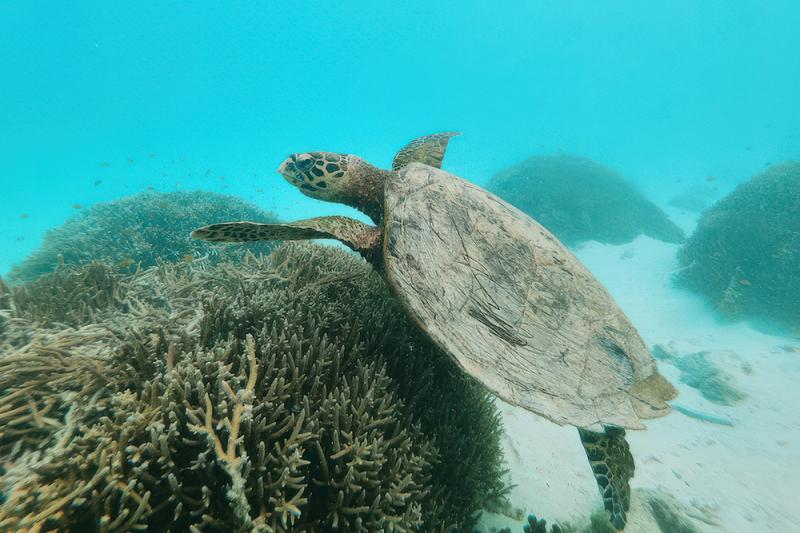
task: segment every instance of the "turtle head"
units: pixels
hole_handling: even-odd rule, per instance
[[[373,166],[357,156],[330,152],[307,152],[290,155],[277,170],[288,182],[296,187],[304,194],[315,199],[346,204],[359,209],[378,223],[381,218],[384,186],[388,173]]]
[[[306,195],[317,199],[338,202],[346,187],[347,175],[351,160],[356,156],[326,152],[308,152],[290,155],[278,168],[278,172],[291,184],[298,188]]]

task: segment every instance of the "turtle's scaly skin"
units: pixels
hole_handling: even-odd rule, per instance
[[[384,258],[387,279],[410,314],[430,337],[447,351],[464,370],[509,403],[523,407],[556,422],[601,432],[606,425],[637,429],[644,427],[640,419],[662,416],[670,410],[665,401],[674,397],[676,391],[657,372],[655,362],[638,334],[604,288],[557,239],[530,217],[488,192],[447,172],[414,162],[401,170],[386,185],[384,211]]]
[[[228,222],[209,225],[192,232],[192,237],[213,242],[247,242],[265,240],[282,240],[337,239],[352,249],[357,251],[380,270],[382,263],[380,244],[383,236],[383,229],[350,218],[341,216],[324,216],[282,224],[268,224],[249,222]]]
[[[625,430],[620,428],[607,428],[604,433],[596,433],[579,429],[581,440],[602,496],[605,510],[610,514],[612,523],[619,529],[623,529],[626,522],[626,514],[630,507],[630,490],[629,481],[634,475],[634,461],[625,437]]]
[[[446,132],[426,136],[415,139],[400,150],[393,159],[392,170],[397,171],[413,162],[421,163],[436,168],[440,168],[442,163],[449,140],[453,137],[460,134],[456,132]]]

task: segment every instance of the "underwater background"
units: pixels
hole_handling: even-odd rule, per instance
[[[800,3],[780,0],[613,1],[201,2],[1,2],[0,11],[0,274],[13,291],[0,284],[0,424],[27,407],[3,392],[31,379],[14,359],[28,349],[19,342],[41,333],[73,347],[66,329],[102,326],[116,335],[115,369],[145,352],[163,359],[175,349],[116,329],[130,310],[115,300],[119,293],[141,303],[139,329],[149,334],[177,326],[159,304],[187,317],[179,351],[187,380],[216,384],[204,373],[213,351],[236,337],[242,345],[225,353],[245,384],[246,331],[262,346],[270,343],[266,324],[286,318],[287,338],[314,323],[354,356],[332,383],[367,376],[410,441],[393,459],[414,473],[415,503],[400,518],[430,531],[446,531],[449,523],[485,531],[521,531],[529,513],[567,524],[563,531],[606,532],[594,478],[572,427],[561,427],[489,397],[453,370],[386,299],[385,288],[362,268],[347,255],[292,245],[270,255],[272,244],[246,248],[265,257],[248,260],[242,247],[221,248],[187,239],[190,230],[222,218],[283,220],[338,214],[368,220],[354,208],[304,197],[275,172],[288,153],[321,150],[355,154],[385,169],[398,149],[417,136],[443,131],[462,132],[450,144],[442,168],[495,192],[551,229],[608,289],[639,330],[663,373],[679,390],[673,413],[628,436],[637,465],[628,531],[798,531],[800,481],[785,473],[800,469],[800,389],[800,74]],[[14,492],[1,479],[25,450],[0,426],[0,502]],[[155,363],[124,370],[156,390],[163,369]],[[35,279],[65,263],[95,260],[106,261],[73,274]],[[324,346],[285,364],[309,367],[331,355]],[[0,508],[0,530],[29,512]],[[64,414],[47,399],[62,393],[48,388],[32,400]],[[67,450],[65,464],[54,461],[45,476],[74,467]],[[349,327],[366,332],[363,346],[348,336]],[[283,416],[301,426],[292,400]],[[89,440],[73,445],[86,452],[103,447]],[[320,271],[338,290],[315,286]],[[301,505],[302,520],[325,521]],[[166,499],[172,480],[151,491]],[[150,524],[169,523],[170,507]],[[403,342],[378,336],[375,331],[396,333]],[[47,438],[34,431],[36,445],[49,447]],[[312,395],[297,383],[293,398]],[[342,514],[341,531],[357,527]],[[334,316],[346,308],[353,325]],[[132,504],[121,495],[115,512]],[[121,388],[109,406],[127,399]],[[172,404],[158,408],[180,418]],[[93,395],[106,385],[85,385]],[[201,411],[202,399],[186,400]]]
[[[0,147],[5,232],[0,233],[0,273],[38,246],[44,231],[75,212],[73,205],[87,206],[152,187],[158,190],[203,189],[241,195],[287,219],[305,215],[349,212],[345,207],[308,200],[284,185],[274,170],[288,153],[315,149],[354,153],[386,168],[396,150],[412,138],[434,131],[459,130],[464,135],[450,146],[447,166],[456,174],[484,185],[494,172],[536,153],[568,152],[587,156],[613,167],[657,201],[713,174],[723,193],[770,163],[797,157],[800,72],[799,6],[793,1],[676,1],[668,3],[503,1],[499,2],[241,2],[223,5],[213,2],[138,2],[134,4],[98,2],[3,2],[0,6]]]

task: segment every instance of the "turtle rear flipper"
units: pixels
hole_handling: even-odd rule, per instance
[[[579,428],[580,437],[599,489],[602,496],[605,510],[609,513],[610,520],[617,529],[622,530],[626,523],[626,514],[630,506],[630,490],[629,481],[633,476],[635,467],[634,460],[625,437],[625,430],[621,428],[607,427],[603,433],[592,432]]]
[[[338,240],[350,248],[358,252],[372,263],[381,257],[382,229],[356,220],[341,216],[329,216],[312,218],[284,224],[271,224],[251,222],[228,222],[209,225],[193,231],[191,235],[195,238],[213,242],[248,242],[266,240],[292,240],[333,239]]]
[[[396,155],[393,161],[392,170],[396,171],[413,162],[422,163],[429,166],[437,168],[441,168],[442,163],[449,139],[460,134],[457,132],[445,132],[430,135],[418,138],[412,141],[402,148]]]

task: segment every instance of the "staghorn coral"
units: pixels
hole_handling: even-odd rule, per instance
[[[165,264],[130,275],[111,272],[118,302],[90,314],[80,314],[70,328],[58,324],[65,310],[12,304],[13,327],[29,334],[0,335],[0,455],[11,467],[1,482],[9,500],[0,510],[0,528],[50,527],[68,530],[274,531],[311,530],[376,531],[444,530],[471,527],[484,500],[501,501],[504,494],[497,414],[487,393],[461,375],[438,349],[428,343],[389,297],[383,282],[367,265],[344,251],[305,244],[283,246],[265,258],[248,257],[240,264]],[[25,301],[35,301],[37,287],[48,295],[55,285],[72,283],[57,273],[23,289]],[[104,285],[88,285],[63,306],[80,310],[87,294],[105,292]],[[89,265],[78,271],[76,280],[98,265]],[[79,326],[80,317],[92,319],[93,324]]]
[[[124,294],[118,293],[125,290],[111,268],[102,263],[91,263],[79,270],[57,269],[53,275],[37,279],[26,285],[12,287],[13,299],[18,313],[46,325],[61,324],[76,326],[94,321],[95,314],[111,306],[124,306]]]
[[[64,264],[71,265],[102,261],[126,272],[155,265],[157,260],[176,261],[207,256],[213,262],[238,259],[248,250],[256,254],[269,252],[275,244],[262,242],[233,247],[218,245],[192,239],[190,235],[191,231],[205,224],[230,220],[250,220],[258,222],[274,222],[274,216],[236,197],[203,191],[181,192],[147,192],[105,203],[100,203],[69,219],[62,226],[48,230],[41,247],[20,264],[13,267],[8,275],[10,283],[18,283],[31,280]]]
[[[800,162],[789,162],[774,166],[743,184],[703,214],[694,233],[679,252],[678,258],[682,268],[675,277],[677,283],[704,296],[725,316],[732,319],[747,318],[768,321],[779,326],[794,328],[800,323],[800,278],[797,274],[797,266],[800,261]]]
[[[574,246],[588,240],[611,244],[619,244],[631,241],[642,233],[656,239],[674,243],[683,242],[683,232],[655,205],[640,194],[619,175],[587,158],[563,155],[532,157],[495,175],[487,188],[538,221],[568,246]]]

